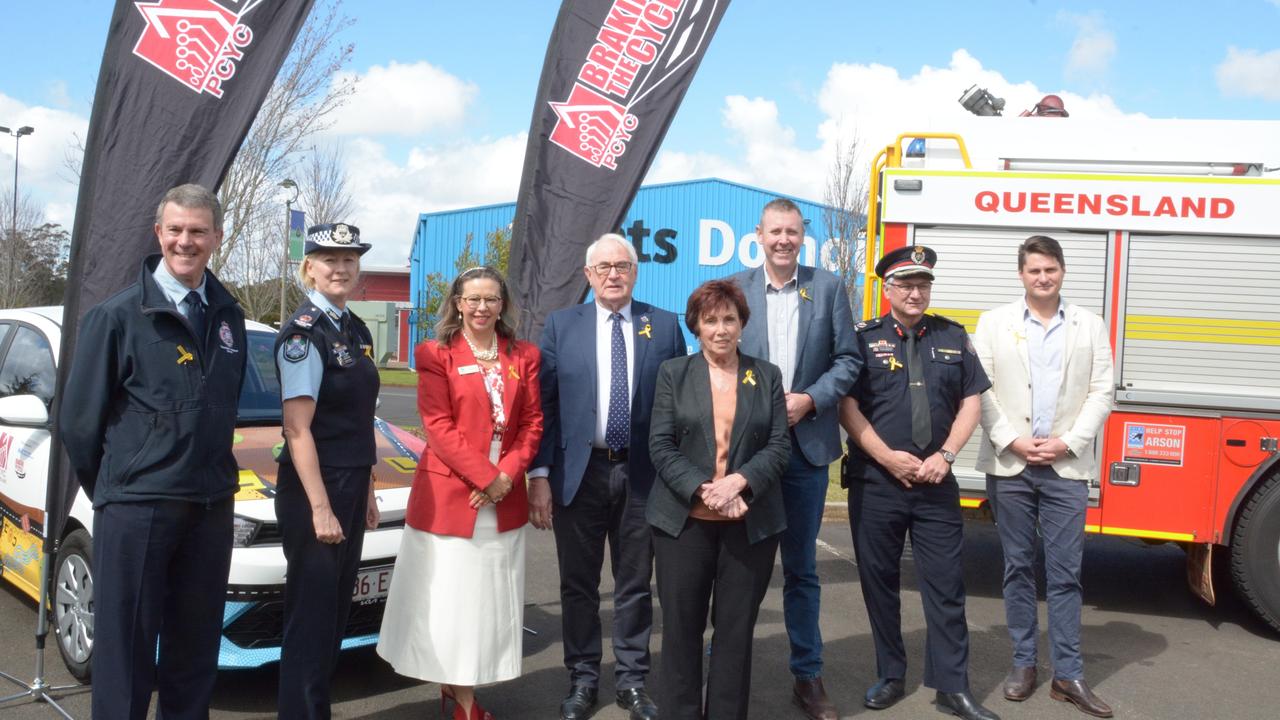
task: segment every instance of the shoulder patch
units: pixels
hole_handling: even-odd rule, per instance
[[[290,362],[299,362],[306,358],[309,352],[310,344],[309,338],[305,334],[299,333],[294,333],[286,339],[283,345],[283,355],[286,360]]]
[[[879,327],[882,322],[882,318],[872,318],[874,319],[857,322],[854,327],[855,332],[861,332],[865,330],[872,329]]]
[[[934,314],[933,317],[943,322],[959,328],[964,329],[964,325],[961,323],[939,314]]]
[[[312,328],[316,319],[324,314],[318,308],[312,305],[305,305],[299,309],[291,319],[290,323],[306,330]]]

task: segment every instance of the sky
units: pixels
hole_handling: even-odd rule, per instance
[[[646,179],[647,183],[718,177],[818,201],[837,145],[856,137],[863,148],[880,147],[923,121],[937,125],[968,118],[956,99],[974,83],[1007,100],[1006,115],[1015,115],[1049,93],[1060,94],[1073,118],[1116,119],[1128,117],[1251,120],[1280,120],[1280,0],[1092,0],[919,0],[910,4],[848,0],[733,0]],[[341,8],[356,22],[342,37],[356,47],[347,71],[357,77],[357,93],[317,143],[342,147],[355,208],[350,219],[375,246],[366,263],[405,266],[419,213],[514,201],[540,68],[559,4],[548,0],[492,0],[444,3],[433,0],[345,0]],[[21,141],[19,190],[45,211],[46,219],[71,227],[77,189],[63,159],[85,133],[112,3],[107,0],[9,2],[2,17],[7,42],[0,44],[0,126],[37,128]],[[0,136],[0,189],[12,188],[14,139]]]

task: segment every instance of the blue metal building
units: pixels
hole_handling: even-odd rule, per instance
[[[619,230],[635,244],[640,261],[635,297],[683,315],[687,297],[703,281],[724,277],[745,268],[760,266],[764,260],[754,232],[763,206],[781,194],[715,178],[641,186]],[[428,274],[439,273],[450,280],[456,272],[455,264],[470,234],[473,254],[483,258],[488,236],[496,230],[509,230],[515,212],[515,202],[419,215],[410,258],[410,299],[416,308],[423,307]],[[812,266],[821,261],[821,266],[836,272],[835,259],[840,240],[824,238],[823,204],[791,197],[801,209],[808,227],[799,262]],[[421,341],[417,322],[413,322],[413,344]]]

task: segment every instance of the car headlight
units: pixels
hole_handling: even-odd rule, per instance
[[[242,516],[236,515],[233,518],[233,547],[249,547],[261,526],[260,522]]]

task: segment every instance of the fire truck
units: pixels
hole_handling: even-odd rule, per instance
[[[973,332],[981,312],[1021,297],[1015,248],[1031,234],[1049,235],[1060,242],[1067,258],[1063,297],[1098,313],[1108,324],[1116,371],[1115,407],[1096,446],[1101,476],[1091,482],[1086,532],[1181,544],[1187,551],[1189,581],[1194,592],[1212,605],[1215,593],[1212,563],[1227,563],[1236,590],[1262,619],[1280,632],[1280,238],[1280,177],[1265,163],[1280,164],[1280,123],[1145,121],[1135,122],[980,118],[972,133],[906,132],[877,155],[871,166],[863,318],[884,314],[889,305],[871,269],[884,252],[919,243],[940,254],[930,311],[957,320]],[[986,441],[979,429],[954,464],[968,516],[987,514],[984,477],[974,469],[978,444]]]

